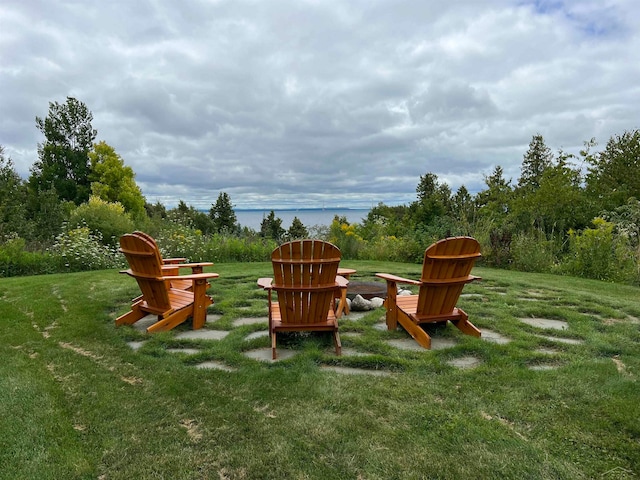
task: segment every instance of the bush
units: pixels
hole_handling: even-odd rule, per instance
[[[5,277],[31,275],[53,273],[59,271],[62,263],[59,257],[47,253],[37,252],[29,252],[25,250],[25,240],[18,237],[14,237],[9,239],[0,246],[0,277]]]
[[[375,237],[372,241],[366,243],[360,252],[360,258],[369,260],[384,261],[407,262],[421,263],[424,250],[420,250],[421,245],[412,238],[408,237],[398,238],[394,236]]]
[[[511,245],[511,253],[512,261],[511,268],[521,271],[530,272],[548,273],[552,271],[556,262],[555,255],[555,242],[551,240],[547,240],[543,232],[536,231],[528,234],[523,232],[516,235],[513,239]]]
[[[614,224],[597,217],[593,222],[595,228],[588,228],[579,233],[573,231],[569,231],[569,242],[570,254],[560,266],[560,272],[583,277],[604,280],[623,282],[637,282],[637,260],[632,249],[623,235],[614,235]]]
[[[61,256],[62,262],[63,270],[71,272],[89,270],[105,269],[122,267],[126,265],[125,259],[117,248],[103,244],[99,235],[95,235],[91,233],[88,227],[80,227],[63,233],[58,236],[54,245],[51,250],[51,254]]]
[[[95,196],[91,196],[88,202],[82,204],[71,212],[69,221],[68,228],[73,229],[77,228],[88,227],[95,238],[101,238],[104,244],[113,246],[117,245],[120,236],[134,229],[134,224],[130,217],[125,211],[123,206],[117,202],[113,203],[107,202]]]

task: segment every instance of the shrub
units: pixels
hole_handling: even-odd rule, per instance
[[[98,234],[91,234],[89,227],[80,227],[63,233],[58,236],[54,245],[51,249],[52,254],[61,256],[64,270],[72,272],[78,271],[104,269],[122,267],[126,264],[124,258],[117,248],[103,244],[102,240]]]
[[[68,225],[69,229],[88,227],[95,238],[101,238],[103,243],[110,245],[116,245],[120,236],[134,229],[134,224],[130,217],[125,211],[123,206],[119,202],[111,203],[103,200],[96,196],[91,196],[88,202],[82,204],[72,211],[70,217]]]
[[[511,253],[512,261],[511,268],[521,271],[530,272],[548,273],[553,270],[555,263],[555,242],[552,240],[547,240],[543,232],[539,231],[535,231],[531,233],[519,233],[513,239],[511,245]]]
[[[29,252],[25,250],[25,240],[16,236],[6,240],[0,247],[0,277],[5,277],[42,274],[53,273],[59,270],[61,263],[60,258],[50,254],[41,252]]]
[[[595,228],[588,228],[579,233],[573,231],[569,231],[569,242],[570,254],[559,268],[561,272],[583,277],[604,280],[628,282],[637,282],[637,276],[636,259],[633,251],[624,235],[614,235],[614,224],[597,217],[593,222]]]

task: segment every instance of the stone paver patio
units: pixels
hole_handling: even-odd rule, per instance
[[[423,353],[428,356],[432,351],[445,350],[455,347],[459,342],[456,338],[439,336],[437,330],[430,333],[432,340],[431,350],[424,349],[412,338],[408,335],[404,338],[391,338],[383,341],[390,346],[402,351]],[[197,341],[199,345],[223,341],[233,331],[213,328],[215,323],[220,320],[221,315],[208,315],[205,327],[198,330],[179,331],[175,335],[175,339],[188,342]],[[279,347],[276,360],[271,359],[271,348],[265,347],[242,352],[245,357],[261,362],[270,363],[285,361],[294,357],[299,351]],[[268,337],[268,317],[242,317],[231,322],[233,329],[262,324],[265,328],[247,334],[243,340],[248,341]],[[564,331],[569,329],[568,322],[553,319],[535,318],[517,318],[523,323],[542,330],[555,330]],[[324,365],[320,367],[323,371],[347,374],[392,375],[391,372],[371,369]],[[462,369],[474,368],[482,364],[481,360],[473,356],[464,356],[446,361],[447,365]],[[481,328],[482,334],[481,340],[497,344],[507,344],[512,340],[493,330]],[[195,368],[232,372],[238,370],[220,361],[211,360],[196,364]],[[199,354],[207,347],[199,348],[186,345],[182,348],[177,347],[167,348],[167,352],[176,355],[190,356]],[[572,345],[582,344],[581,340],[537,334],[532,335],[545,340]],[[353,312],[342,317],[340,321],[342,325],[356,323],[372,312]],[[373,354],[351,347],[342,347],[342,357],[363,357]],[[137,322],[133,327],[139,331],[146,331],[147,327],[155,322],[155,317],[150,316]],[[379,321],[368,327],[380,332],[387,332],[383,309],[379,309],[381,316]],[[559,368],[556,364],[531,364],[528,369],[541,371]],[[546,347],[539,347],[532,352],[550,356],[558,354],[556,350]],[[140,350],[147,341],[131,341],[127,344],[135,351]],[[358,338],[362,332],[340,332],[343,338]],[[470,294],[468,299],[485,298],[484,295]],[[327,354],[336,354],[332,348]],[[399,326],[397,332],[404,332]]]

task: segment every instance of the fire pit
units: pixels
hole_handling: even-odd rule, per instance
[[[364,282],[350,281],[347,290],[347,296],[351,301],[357,294],[368,300],[375,297],[384,298],[386,297],[386,284],[378,282]]]

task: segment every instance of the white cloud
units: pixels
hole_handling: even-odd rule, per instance
[[[33,119],[47,115],[49,101],[63,102],[68,94],[84,101],[92,112],[99,139],[107,142],[132,166],[147,199],[173,205],[180,199],[206,209],[225,190],[237,206],[369,206],[381,201],[390,204],[412,201],[420,175],[431,171],[455,190],[463,183],[472,193],[483,187],[483,176],[500,164],[508,176],[518,177],[522,157],[533,134],[541,133],[551,148],[576,149],[593,136],[603,145],[611,135],[640,127],[636,106],[639,101],[636,21],[640,16],[640,6],[633,0],[420,2],[405,0],[371,2],[299,1],[102,2],[24,0],[4,2],[0,7],[0,141],[24,177],[37,157],[36,145],[43,140]]]

